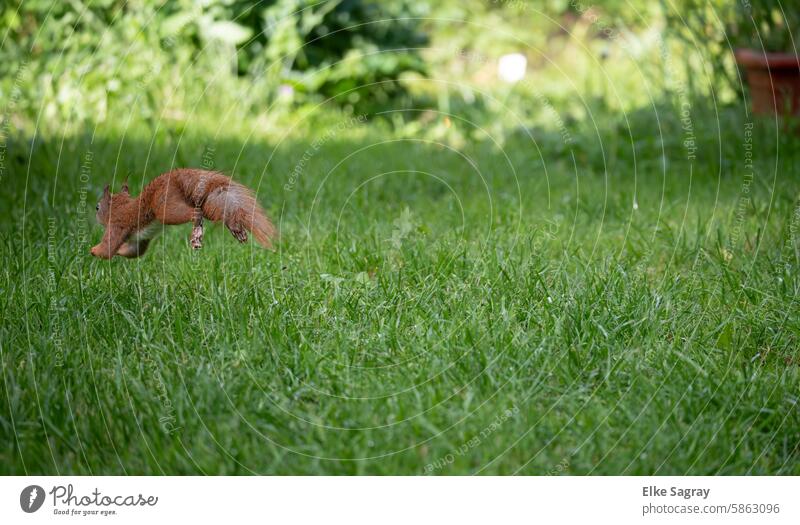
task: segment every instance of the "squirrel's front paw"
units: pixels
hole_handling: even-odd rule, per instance
[[[190,238],[190,244],[193,249],[197,250],[202,247],[203,231],[202,226],[197,226],[193,228]]]

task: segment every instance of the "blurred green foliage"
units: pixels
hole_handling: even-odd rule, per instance
[[[371,107],[404,96],[404,90],[395,80],[405,72],[425,73],[424,64],[417,49],[427,43],[409,2],[394,2],[389,5],[362,0],[271,0],[258,2],[234,0],[180,0],[169,2],[150,0],[100,0],[95,2],[38,0],[18,0],[0,6],[0,16],[5,32],[0,63],[4,95],[16,88],[22,91],[17,109],[35,115],[41,110],[48,119],[104,119],[109,106],[138,107],[145,118],[167,108],[187,108],[209,93],[229,98],[228,103],[263,106],[275,103],[281,92],[294,98],[318,93],[342,105]],[[11,84],[23,68],[27,81]]]
[[[776,52],[797,53],[797,47],[800,36],[800,11],[794,3],[780,0],[662,0],[668,35],[680,41],[700,56],[704,63],[703,67],[712,77],[716,86],[731,89],[741,96],[743,89],[743,81],[737,71],[732,51],[737,48],[750,48],[760,52]]]
[[[728,17],[724,20],[728,39],[734,47],[745,47],[768,52],[777,52],[796,53],[800,34],[800,10],[795,2],[783,0],[744,0],[734,4],[733,8],[721,12]]]
[[[793,50],[800,21],[800,11],[781,6],[779,0],[462,0],[262,0],[65,0],[13,0],[0,4],[0,102],[5,114],[21,115],[29,121],[68,123],[114,121],[114,113],[156,122],[161,119],[186,120],[187,115],[229,113],[275,115],[322,103],[343,109],[347,113],[371,114],[388,109],[439,109],[485,125],[508,125],[496,116],[510,108],[524,119],[544,91],[566,113],[577,98],[607,104],[614,109],[633,106],[652,95],[642,88],[642,79],[668,93],[667,54],[689,91],[701,96],[721,90],[731,94],[716,100],[731,100],[743,90],[731,53],[734,46],[771,50]],[[529,62],[526,80],[513,90],[496,79],[496,60],[504,53],[523,53]],[[432,129],[434,123],[423,121],[413,129]],[[411,111],[405,123],[421,114]]]
[[[170,5],[171,14],[163,21],[162,32],[166,36],[196,43],[196,47],[215,39],[237,48],[237,74],[257,78],[268,77],[290,86],[299,94],[318,93],[343,105],[359,106],[363,111],[393,101],[404,95],[403,87],[395,81],[405,72],[425,73],[425,65],[417,50],[427,44],[427,36],[419,30],[413,4],[405,2],[380,3],[361,0],[283,0],[258,2],[235,0],[218,0],[201,7],[191,0],[182,0]]]

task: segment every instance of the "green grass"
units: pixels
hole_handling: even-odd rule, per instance
[[[602,130],[573,130],[575,162],[557,129],[533,131],[542,157],[525,133],[510,134],[502,144],[475,140],[458,152],[428,141],[402,139],[374,123],[334,133],[314,152],[313,146],[331,127],[290,134],[284,139],[256,134],[245,123],[218,134],[135,126],[124,135],[109,128],[83,135],[21,137],[11,141],[1,190],[0,362],[2,366],[1,474],[800,474],[800,373],[798,297],[798,139],[760,124],[754,133],[755,178],[743,187],[743,121],[734,110],[722,114],[721,138],[712,117],[698,133],[701,148],[689,171],[676,114],[665,112],[661,138],[650,113]],[[195,254],[187,247],[188,226],[168,229],[143,259],[103,261],[89,257],[89,247],[101,236],[92,209],[104,183],[129,171],[132,189],[172,166],[202,166],[204,157],[258,190],[259,199],[279,223],[283,238],[276,253],[240,245],[220,226],[207,229],[204,249]],[[312,152],[292,187],[284,186],[307,151]],[[80,180],[81,164],[87,164],[88,187]],[[86,189],[86,213],[78,211]]]

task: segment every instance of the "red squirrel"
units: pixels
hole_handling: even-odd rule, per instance
[[[115,255],[133,259],[144,254],[150,242],[162,229],[164,225],[175,225],[193,222],[193,228],[190,238],[192,249],[202,248],[203,220],[222,221],[237,240],[242,243],[247,242],[247,232],[250,231],[258,243],[267,248],[272,248],[272,241],[278,232],[249,189],[218,172],[199,169],[176,169],[159,176],[146,185],[138,197],[131,197],[127,183],[122,184],[121,193],[111,194],[107,184],[96,208],[96,220],[106,228],[101,242],[91,248],[91,255],[109,260]]]

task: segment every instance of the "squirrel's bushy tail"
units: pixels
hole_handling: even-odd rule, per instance
[[[247,187],[231,181],[228,185],[214,189],[207,196],[203,205],[203,214],[210,219],[215,221],[222,220],[234,236],[243,243],[246,239],[246,235],[243,230],[250,231],[257,242],[266,248],[273,249],[273,241],[277,236],[277,230],[260,205],[251,191]]]

